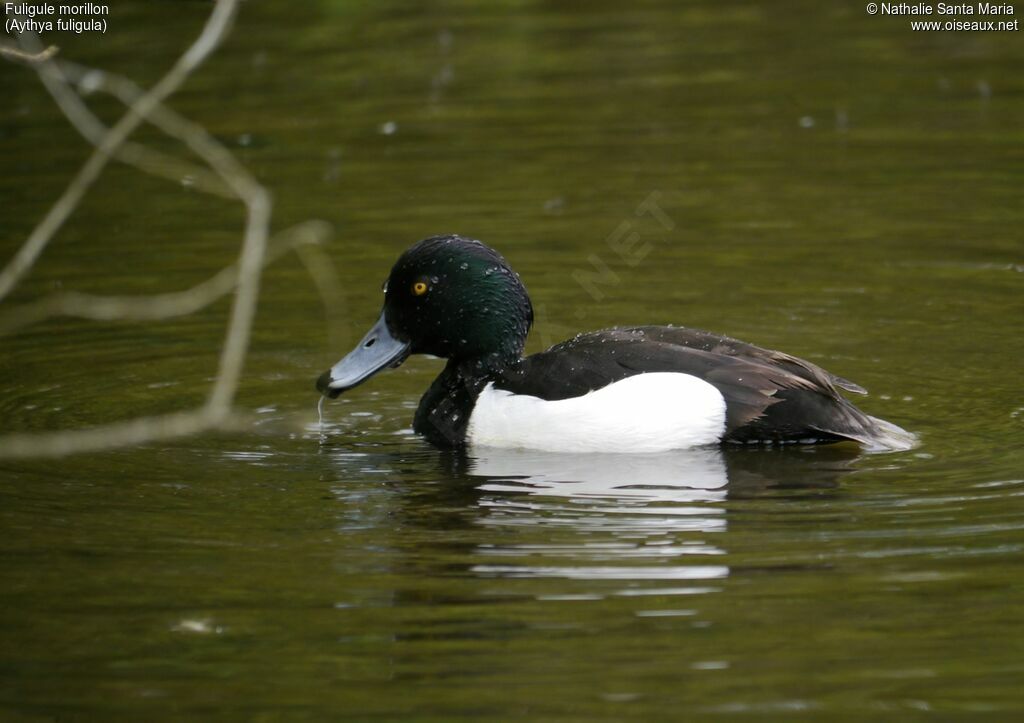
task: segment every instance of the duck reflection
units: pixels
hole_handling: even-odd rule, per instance
[[[731,505],[742,500],[763,497],[782,501],[840,494],[839,478],[853,470],[859,454],[852,448],[700,448],[652,455],[568,454],[520,450],[477,448],[465,453],[438,453],[425,449],[371,449],[339,451],[331,457],[349,480],[375,473],[387,486],[375,488],[389,527],[397,521],[416,550],[406,563],[420,576],[430,575],[434,559],[448,576],[458,569],[472,577],[538,579],[538,595],[580,594],[571,581],[602,587],[601,595],[688,594],[711,591],[710,583],[677,584],[681,581],[712,581],[730,576],[727,554]],[[557,578],[570,587],[564,590],[553,582]],[[654,581],[677,581],[667,587]],[[366,517],[351,522],[366,525]]]
[[[721,450],[714,448],[699,448],[667,453],[643,455],[603,454],[563,454],[525,450],[476,449],[468,459],[468,474],[485,480],[478,488],[487,492],[524,492],[535,495],[550,495],[583,499],[614,499],[638,502],[720,502],[726,499],[727,471]]]
[[[836,445],[831,447],[754,448],[740,447],[710,447],[647,455],[601,454],[564,454],[523,450],[477,448],[450,467],[473,477],[486,480],[477,486],[482,491],[526,492],[530,494],[601,499],[611,498],[636,501],[713,503],[789,490],[809,493],[837,489],[840,478],[853,470],[862,455],[852,445]]]

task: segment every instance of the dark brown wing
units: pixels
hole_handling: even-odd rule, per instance
[[[621,331],[654,339],[676,345],[734,357],[740,357],[761,362],[771,366],[777,366],[816,385],[836,391],[836,387],[858,394],[867,394],[867,390],[853,382],[833,374],[810,362],[785,353],[760,347],[732,338],[703,331],[683,327],[663,326],[648,326],[623,329]]]
[[[881,432],[876,420],[860,411],[840,395],[839,387],[863,393],[864,389],[805,360],[707,332],[676,327],[637,327],[606,330],[584,334],[529,357],[505,373],[494,383],[497,388],[550,400],[576,397],[638,373],[671,372],[691,374],[715,386],[726,400],[726,439],[737,442],[853,439],[871,444]]]

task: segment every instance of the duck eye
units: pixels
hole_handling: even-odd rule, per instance
[[[416,281],[412,286],[412,291],[413,295],[417,296],[421,296],[425,294],[428,290],[428,286],[426,282],[420,281]]]

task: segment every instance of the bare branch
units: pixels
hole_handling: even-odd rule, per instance
[[[103,296],[77,292],[58,293],[24,305],[10,309],[0,315],[0,336],[8,335],[18,330],[54,317],[62,316],[102,321],[155,321],[193,313],[211,304],[234,289],[238,281],[239,271],[237,264],[232,264],[203,282],[183,291],[141,296]],[[280,232],[270,242],[265,260],[266,266],[292,249],[298,251],[305,264],[305,257],[301,252],[305,246],[323,244],[331,232],[329,224],[321,221],[307,221]],[[314,276],[314,280],[320,285],[319,276]]]
[[[90,428],[44,433],[9,434],[0,438],[0,458],[27,458],[44,456],[53,457],[105,449],[112,447],[146,443],[154,441],[184,437],[217,427],[223,428],[232,424],[232,418],[222,410],[218,411],[208,406],[197,409],[158,416],[145,417]]]
[[[181,182],[187,175],[191,188],[242,202],[247,209],[244,236],[238,260],[206,280],[186,290],[142,297],[98,296],[74,292],[55,295],[6,311],[0,318],[0,335],[58,315],[101,320],[154,320],[191,313],[234,291],[235,295],[216,374],[204,406],[190,410],[117,422],[83,429],[0,436],[0,457],[56,456],[185,436],[215,428],[224,429],[243,421],[232,407],[249,345],[263,266],[289,250],[295,250],[308,270],[331,316],[343,307],[344,298],[326,257],[317,247],[329,233],[328,223],[311,221],[291,227],[268,241],[271,209],[271,195],[228,150],[201,127],[167,108],[163,103],[209,55],[229,31],[239,0],[216,0],[216,4],[199,37],[157,84],[147,91],[118,75],[53,59],[54,49],[44,50],[36,34],[19,34],[22,50],[11,53],[5,45],[3,56],[29,62],[74,128],[97,148],[0,275],[0,300],[10,291],[29,270],[113,157],[150,174]],[[131,142],[128,137],[144,122],[150,122],[167,135],[178,139],[202,161],[201,165]],[[88,107],[81,96],[98,91],[112,94],[128,106],[125,114],[109,129]]]
[[[339,350],[348,346],[348,339],[343,337],[342,331],[347,327],[342,320],[347,317],[347,301],[330,259],[321,245],[305,244],[295,246],[295,251],[314,283],[327,316],[328,331],[330,338],[330,349]]]
[[[185,143],[214,173],[187,163],[194,177],[201,179],[203,190],[240,199],[246,206],[245,234],[238,261],[204,282],[186,291],[141,299],[96,297],[78,294],[55,296],[9,312],[3,322],[10,329],[56,314],[68,313],[95,318],[153,319],[198,309],[234,289],[235,296],[215,379],[205,404],[197,409],[160,416],[146,417],[84,429],[35,434],[14,434],[0,437],[0,457],[53,456],[182,436],[225,425],[236,419],[232,406],[248,348],[257,303],[261,271],[267,259],[271,196],[234,157],[202,128],[161,105],[211,53],[227,33],[239,0],[218,0],[199,37],[155,86],[144,92],[125,79],[66,63],[56,63],[37,52],[38,38],[24,34],[20,37],[27,54],[42,59],[34,66],[69,121],[97,148],[9,264],[0,273],[0,299],[8,293],[31,267],[114,155],[148,172],[169,177],[168,168],[180,169],[183,162],[128,141],[129,136],[146,120]],[[82,92],[100,89],[112,93],[129,105],[126,114],[108,130],[91,112],[68,82],[68,76],[75,78]],[[276,255],[297,244],[323,239],[326,224],[307,223],[283,233],[270,251]]]
[[[0,43],[0,56],[10,60],[30,64],[41,63],[55,56],[59,51],[58,46],[52,45],[44,49],[34,53],[24,51],[4,43]]]
[[[121,119],[104,135],[94,152],[80,170],[71,183],[14,257],[0,273],[0,299],[5,297],[32,265],[98,177],[114,153],[155,107],[176,90],[216,47],[228,31],[237,7],[238,0],[218,0],[210,17],[198,38],[165,76],[135,103]],[[46,66],[50,61],[44,61],[40,66]]]
[[[96,92],[104,92],[112,95],[129,107],[143,95],[144,91],[131,81],[119,75],[61,60],[41,69],[40,76],[53,97],[77,130],[94,145],[98,145],[108,129],[87,107],[78,93],[85,95]],[[165,178],[175,183],[186,183],[195,190],[235,200],[238,196],[214,173],[207,168],[127,140],[117,153],[118,160],[137,167],[152,175]],[[178,124],[179,132],[168,130],[168,126],[181,118],[165,106],[156,105],[148,120],[168,134],[180,137],[185,133]],[[71,80],[76,84],[77,94],[70,84]]]

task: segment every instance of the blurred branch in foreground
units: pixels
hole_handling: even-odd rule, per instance
[[[28,64],[35,63],[40,63],[53,57],[60,49],[56,46],[50,46],[36,53],[30,53],[11,46],[5,43],[0,43],[0,56],[12,60],[23,62]]]
[[[138,418],[84,429],[0,436],[0,457],[54,456],[148,442],[231,426],[239,420],[233,404],[248,348],[256,307],[262,270],[268,261],[294,248],[307,266],[314,247],[325,240],[330,228],[323,222],[305,222],[268,239],[272,203],[268,192],[229,151],[202,128],[162,105],[204,61],[228,34],[240,0],[217,0],[201,33],[167,73],[147,91],[121,76],[55,59],[56,48],[44,49],[35,33],[19,34],[20,51],[4,46],[0,55],[32,66],[72,126],[96,148],[62,194],[0,274],[0,301],[13,289],[31,268],[113,157],[147,173],[179,182],[186,173],[197,190],[242,202],[247,212],[243,239],[238,261],[201,283],[184,291],[141,297],[111,297],[72,293],[59,294],[0,313],[0,336],[59,314],[95,319],[152,320],[193,313],[233,290],[235,295],[219,361],[217,375],[203,407],[164,415]],[[145,121],[185,144],[204,164],[198,165],[127,140]],[[109,128],[89,110],[82,96],[98,91],[110,93],[126,104],[127,112]],[[314,273],[313,281],[323,296],[333,288]]]
[[[101,321],[123,320],[128,321],[148,321],[165,319],[197,312],[235,289],[239,276],[238,264],[231,264],[201,283],[182,291],[142,296],[100,296],[74,291],[54,294],[30,303],[0,311],[0,336],[8,335],[20,329],[57,316],[73,317]],[[321,221],[307,221],[276,234],[269,242],[264,260],[269,264],[286,253],[307,244],[321,244],[330,234],[330,225]]]

